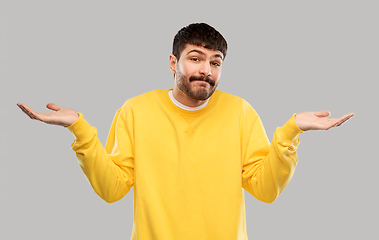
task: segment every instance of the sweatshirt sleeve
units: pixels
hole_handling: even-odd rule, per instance
[[[80,112],[78,121],[67,127],[73,133],[75,140],[71,146],[75,152],[81,168],[95,192],[103,199],[109,203],[117,201],[124,197],[134,185],[134,168],[133,143],[133,118],[131,109],[127,112],[124,107],[117,111],[110,129],[105,149],[97,137],[97,129],[89,124]]]
[[[251,122],[245,124],[245,130],[246,135],[242,138],[246,149],[243,149],[243,160],[242,181],[243,188],[259,200],[264,202],[271,203],[277,198],[287,185],[293,176],[297,162],[297,155],[296,151],[300,141],[298,137],[302,130],[296,124],[294,118],[296,114],[293,115],[290,120],[281,127],[276,128],[271,145],[268,139],[261,120],[254,110],[250,110],[247,114],[246,120]]]

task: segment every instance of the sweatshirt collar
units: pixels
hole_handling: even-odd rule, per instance
[[[176,106],[184,110],[189,111],[196,111],[201,109],[205,107],[209,101],[209,97],[206,101],[206,102],[199,106],[195,107],[190,107],[183,104],[176,100],[174,96],[173,95],[173,90],[169,90],[168,93],[171,100]]]
[[[162,90],[163,95],[162,96],[166,105],[172,110],[183,116],[192,117],[200,116],[202,114],[208,111],[215,103],[218,95],[218,91],[216,90],[204,105],[205,106],[202,105],[198,106],[202,108],[198,109],[195,109],[191,111],[187,110],[184,109],[179,106],[176,105],[170,97],[169,92],[173,90],[174,89],[170,88],[163,91]]]

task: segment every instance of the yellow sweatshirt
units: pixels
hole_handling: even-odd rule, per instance
[[[219,91],[214,93],[205,107],[196,111],[186,111],[176,106],[169,97],[168,89],[149,92],[130,99],[117,111],[111,127],[105,148],[103,148],[97,136],[96,128],[89,125],[81,113],[76,122],[67,128],[74,134],[75,140],[72,147],[76,154],[82,169],[95,192],[107,202],[115,202],[124,197],[134,185],[134,222],[131,240],[247,240],[244,195],[244,189],[261,201],[272,203],[286,186],[292,177],[297,161],[296,149],[299,143],[298,135],[301,131],[297,126],[293,117],[283,126],[276,129],[271,145],[267,137],[261,121],[254,109],[244,99]]]

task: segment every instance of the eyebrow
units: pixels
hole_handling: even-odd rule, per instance
[[[204,55],[206,54],[201,51],[196,49],[194,49],[190,51],[187,53],[187,55],[193,52],[195,52],[202,55]],[[223,58],[221,54],[215,54],[214,57],[217,58],[221,58],[219,59],[223,60]]]

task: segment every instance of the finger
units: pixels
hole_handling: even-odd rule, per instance
[[[20,104],[19,106],[23,111],[25,113],[32,119],[41,121],[45,121],[41,118],[43,117],[41,113],[38,113],[31,109],[31,108],[24,104]]]
[[[35,119],[35,117],[22,106],[20,106],[20,109],[27,115],[32,119]]]
[[[328,130],[337,126],[339,122],[337,120],[333,119],[327,119],[329,120],[327,124],[326,123],[325,128],[324,130]]]
[[[335,127],[339,127],[340,126],[348,120],[349,119],[346,119],[336,124]]]
[[[352,117],[355,115],[352,113],[348,113],[350,114],[347,114],[337,119],[331,119],[329,120],[333,122],[333,123],[330,128],[334,127],[338,127],[340,126]]]
[[[326,117],[330,116],[330,112],[325,110],[322,111],[314,112],[314,115],[318,117]]]
[[[21,103],[16,104],[18,105],[20,109],[32,119],[36,119],[35,115],[33,114],[33,110],[26,105]]]
[[[50,103],[46,105],[47,108],[54,111],[58,111],[62,108],[53,103]]]
[[[337,121],[336,127],[339,127],[340,126],[354,116],[354,113],[351,113],[347,114],[341,117],[338,122]]]

